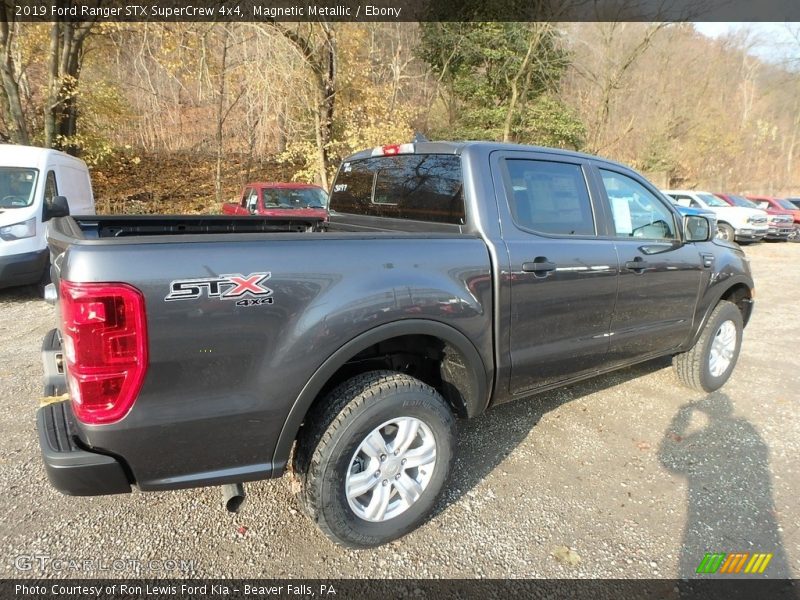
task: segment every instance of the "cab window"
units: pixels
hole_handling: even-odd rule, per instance
[[[526,159],[506,159],[505,163],[511,188],[507,194],[513,219],[520,228],[548,234],[563,235],[595,235],[595,227],[590,198],[581,167],[575,164]]]
[[[635,179],[616,172],[600,169],[603,183],[608,197],[613,219],[616,237],[625,237],[651,239],[678,239],[673,213],[658,198]]]

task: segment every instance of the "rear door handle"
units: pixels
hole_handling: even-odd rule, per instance
[[[551,272],[556,270],[556,264],[550,261],[545,257],[537,257],[534,261],[522,263],[522,271],[525,272],[539,273],[541,274]]]

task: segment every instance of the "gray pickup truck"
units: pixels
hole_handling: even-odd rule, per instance
[[[587,155],[550,149],[479,142],[428,142],[381,147],[353,155],[341,165],[330,195],[330,220],[198,217],[60,217],[49,228],[53,283],[48,295],[57,306],[58,327],[44,339],[46,394],[69,393],[69,400],[40,407],[37,419],[43,459],[52,484],[66,494],[91,495],[223,485],[232,509],[242,497],[242,482],[279,477],[290,468],[300,480],[299,503],[327,536],[348,547],[372,547],[407,534],[427,518],[446,481],[455,452],[456,418],[472,418],[496,405],[664,355],[673,355],[677,379],[690,387],[711,392],[727,382],[737,359],[755,294],[747,260],[735,244],[713,239],[707,217],[680,214],[653,185],[625,166]]]

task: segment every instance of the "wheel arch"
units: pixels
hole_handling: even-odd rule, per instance
[[[742,278],[734,281],[730,281],[721,289],[715,290],[708,303],[702,317],[689,345],[690,348],[700,337],[714,309],[721,300],[727,300],[733,302],[739,309],[742,315],[743,325],[746,326],[752,313],[753,297],[753,292],[752,283]]]
[[[451,326],[437,321],[410,319],[378,326],[359,335],[346,343],[324,361],[307,382],[293,404],[285,421],[273,454],[274,476],[280,476],[288,461],[292,446],[308,411],[318,401],[351,361],[362,353],[381,344],[417,336],[438,340],[442,345],[443,352],[441,374],[444,388],[439,390],[460,416],[472,417],[481,413],[487,406],[492,383],[493,371],[489,369],[472,342],[462,333]]]

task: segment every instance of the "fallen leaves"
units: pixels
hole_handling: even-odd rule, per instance
[[[581,561],[581,557],[573,550],[566,546],[557,546],[552,553],[552,555],[555,559],[563,564],[574,566],[578,565]]]
[[[40,398],[39,402],[39,406],[42,407],[46,406],[50,404],[61,402],[69,399],[69,395],[70,394],[66,393],[59,396],[48,396]]]

